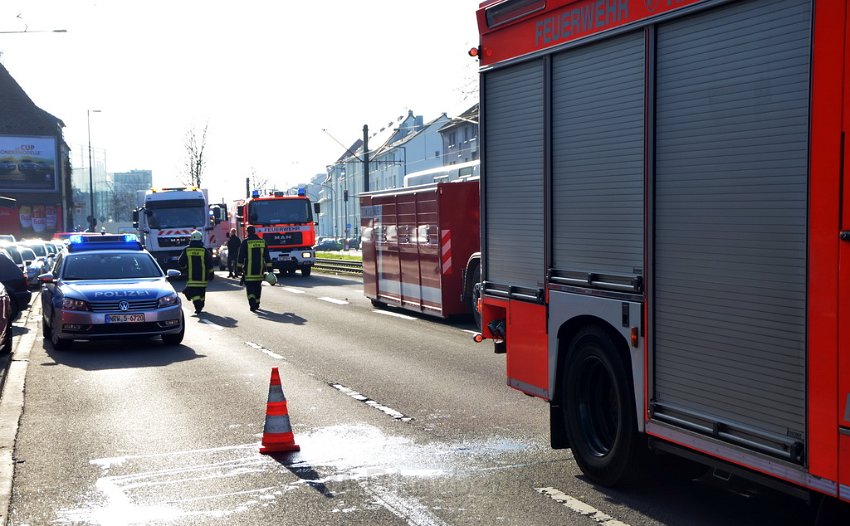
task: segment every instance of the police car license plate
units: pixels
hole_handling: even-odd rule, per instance
[[[109,314],[105,315],[105,323],[141,323],[145,322],[145,313],[138,313],[136,314]]]

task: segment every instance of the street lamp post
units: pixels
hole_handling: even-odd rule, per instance
[[[100,112],[100,110],[92,109],[87,109],[87,120],[88,142],[89,172],[90,211],[89,222],[89,231],[94,233],[96,222],[93,186],[92,152],[91,139],[90,114]]]

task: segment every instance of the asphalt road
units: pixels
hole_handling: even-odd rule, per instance
[[[166,347],[157,341],[78,343],[68,351],[56,351],[39,336],[37,298],[29,321],[22,320],[16,330],[19,341],[0,407],[0,415],[12,412],[16,385],[24,392],[17,440],[8,460],[14,468],[7,524],[191,525],[325,524],[650,525],[803,524],[811,518],[802,503],[762,489],[720,483],[707,476],[696,480],[650,474],[639,486],[615,491],[593,486],[582,477],[568,451],[548,448],[548,406],[505,387],[504,356],[472,342],[470,322],[445,322],[394,310],[376,311],[362,295],[360,281],[319,275],[286,277],[277,287],[264,286],[261,311],[250,313],[243,289],[220,273],[209,287],[206,311],[198,317],[186,306],[187,332],[182,346]],[[271,456],[259,455],[272,367],[278,366],[299,453]]]

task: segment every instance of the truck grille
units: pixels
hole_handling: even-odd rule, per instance
[[[284,233],[265,233],[263,236],[268,246],[297,245],[302,245],[302,232],[286,232]]]
[[[157,237],[158,245],[163,248],[172,247],[183,247],[188,245],[190,241],[190,236],[181,236],[179,237]]]
[[[157,309],[158,300],[153,300],[126,300],[129,304],[129,308],[125,311],[120,310],[119,303],[123,300],[115,300],[99,302],[90,302],[91,312],[129,312],[148,311]]]

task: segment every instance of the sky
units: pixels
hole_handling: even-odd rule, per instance
[[[444,113],[454,117],[478,101],[477,62],[466,53],[479,42],[475,14],[480,0],[373,0],[243,1],[195,0],[1,0],[0,11],[0,60],[37,106],[65,122],[65,141],[72,149],[72,165],[83,167],[90,135],[93,149],[105,156],[107,172],[152,169],[155,186],[175,186],[185,173],[187,132],[207,129],[205,181],[213,201],[236,199],[244,194],[245,179],[253,174],[280,189],[305,182],[334,162],[361,135],[364,123],[374,132],[411,110],[427,122]],[[47,32],[63,28],[67,33]]]

